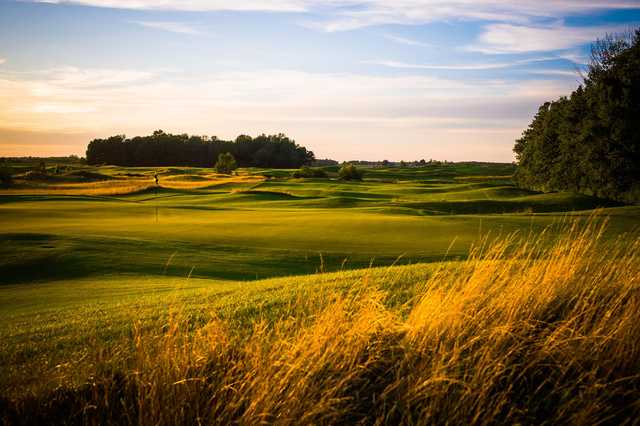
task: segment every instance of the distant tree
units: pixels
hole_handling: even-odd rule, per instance
[[[357,168],[352,164],[344,163],[339,171],[338,175],[339,179],[344,180],[362,180],[363,176],[363,171]]]
[[[405,161],[403,160],[401,161],[400,162],[400,166],[401,168],[405,168],[407,165]]]
[[[241,134],[234,142],[221,140],[215,137],[191,136],[184,134],[176,135],[157,130],[151,135],[128,139],[122,134],[103,139],[96,139],[90,142],[87,148],[87,163],[92,165],[107,164],[123,166],[145,166],[149,167],[174,166],[212,167],[220,153],[228,152],[232,154],[240,167],[289,168],[295,168],[312,163],[315,158],[314,154],[283,134],[271,135],[261,135],[255,138]]]
[[[389,161],[385,159],[385,160],[382,161],[382,166],[387,167],[389,166]]]
[[[426,163],[425,159],[421,159],[419,162],[420,165],[426,165]]]
[[[252,142],[253,138],[250,136],[242,134],[237,137],[235,141],[237,143],[245,143]]]
[[[215,168],[218,173],[225,174],[230,174],[237,169],[237,164],[232,154],[227,152],[228,153],[223,153],[219,154],[218,159],[215,165]]]
[[[324,170],[316,168],[312,168],[308,166],[303,166],[297,170],[292,173],[292,177],[297,178],[326,178],[328,175]]]
[[[310,164],[311,166],[316,167],[320,167],[335,166],[339,165],[339,162],[335,160],[327,159],[314,159]]]

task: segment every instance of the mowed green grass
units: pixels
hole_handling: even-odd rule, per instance
[[[471,243],[486,233],[500,234],[535,231],[554,223],[568,212],[584,212],[597,207],[610,207],[614,231],[631,228],[638,222],[635,208],[619,207],[602,200],[570,194],[536,194],[514,188],[506,176],[495,176],[505,172],[505,165],[496,165],[495,169],[449,166],[440,168],[372,170],[364,182],[340,182],[333,179],[297,180],[284,177],[246,182],[207,182],[207,170],[171,168],[161,175],[161,188],[144,190],[122,195],[103,196],[30,193],[28,186],[18,193],[0,194],[0,269],[2,283],[24,283],[116,274],[187,276],[228,280],[252,280],[271,277],[387,265],[399,261],[403,263],[433,262],[466,255]],[[110,176],[148,176],[152,169],[121,169],[109,167],[97,171]],[[181,182],[195,182],[200,186],[174,187]],[[253,175],[269,175],[271,171],[250,170]]]
[[[573,217],[589,217],[597,207],[610,221],[607,238],[634,231],[640,224],[640,208],[573,194],[537,194],[515,188],[510,181],[511,165],[449,165],[416,169],[369,169],[363,182],[342,182],[332,179],[302,180],[288,178],[287,171],[242,170],[242,179],[215,177],[206,169],[169,168],[160,170],[160,189],[149,188],[156,169],[96,168],[86,183],[75,175],[67,182],[64,177],[46,182],[19,182],[16,189],[0,192],[0,340],[2,387],[17,389],[22,381],[36,383],[41,371],[73,370],[82,375],[81,361],[92,345],[100,347],[127,334],[135,320],[160,322],[174,306],[188,309],[193,318],[214,314],[246,318],[246,324],[294,299],[295,291],[336,286],[343,288],[371,273],[413,278],[388,281],[398,288],[398,301],[439,262],[467,257],[471,246],[485,236],[498,237],[517,232],[527,236]],[[120,186],[128,189],[106,196],[103,191]],[[305,276],[318,272],[338,272],[332,275]],[[112,178],[100,182],[99,174]]]

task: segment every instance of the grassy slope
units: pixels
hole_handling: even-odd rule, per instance
[[[438,262],[448,258],[466,257],[472,242],[488,232],[495,236],[514,232],[538,231],[561,220],[569,212],[578,211],[575,215],[589,215],[589,209],[605,205],[611,218],[609,237],[638,227],[640,217],[638,207],[618,207],[596,199],[568,194],[536,194],[514,189],[503,175],[508,166],[466,166],[411,170],[371,170],[365,182],[342,183],[331,180],[262,179],[269,171],[252,170],[246,175],[228,180],[201,169],[168,169],[161,173],[161,190],[148,190],[154,169],[102,168],[94,171],[117,179],[77,182],[77,176],[55,182],[25,183],[0,195],[0,339],[3,388],[10,392],[82,381],[96,364],[86,360],[95,347],[113,347],[130,336],[135,319],[147,324],[165,321],[171,309],[186,309],[196,322],[217,315],[232,317],[249,327],[257,317],[273,315],[292,307],[290,303],[310,291],[347,288],[372,276],[377,283],[390,290],[392,303],[406,302],[437,265],[430,264],[354,271],[348,269],[396,263]],[[348,271],[330,275],[303,276],[266,280],[262,278],[341,270]]]
[[[157,276],[114,276],[83,278],[27,285],[5,285],[0,292],[0,306],[3,312],[0,327],[0,389],[21,394],[31,387],[35,389],[52,388],[62,384],[80,383],[88,376],[86,356],[97,347],[108,348],[128,339],[134,324],[139,321],[151,327],[161,327],[171,312],[179,311],[196,322],[206,321],[212,316],[229,319],[249,329],[258,318],[279,318],[297,298],[339,292],[361,285],[363,281],[371,280],[394,293],[391,304],[398,305],[407,301],[415,294],[417,284],[429,277],[438,265],[424,264],[420,265],[386,267],[294,277],[284,277],[251,282],[215,281],[204,279]]]
[[[57,315],[88,315],[77,324],[97,324],[98,338],[86,339],[80,352],[43,374],[33,369],[20,372],[16,399],[0,399],[9,423],[71,422],[161,424],[189,423],[370,424],[564,424],[633,423],[638,417],[637,392],[640,387],[640,328],[636,317],[640,304],[637,237],[627,238],[610,247],[609,256],[603,256],[596,228],[582,232],[580,227],[552,244],[551,235],[497,244],[466,261],[440,265],[417,265],[253,282],[236,289],[229,283],[217,287],[198,281],[131,282],[131,286],[119,287],[117,283],[85,284],[85,297],[97,296],[114,284],[120,297],[97,310],[75,313],[86,305],[77,299]],[[102,337],[111,324],[118,333],[108,345]],[[25,304],[33,298],[60,297],[43,290],[39,296],[24,294]],[[127,329],[117,325],[118,318],[133,325]],[[62,332],[43,341],[64,340]],[[55,384],[63,384],[63,388],[46,393]],[[29,398],[28,389],[40,390]],[[86,386],[70,386],[86,380]]]

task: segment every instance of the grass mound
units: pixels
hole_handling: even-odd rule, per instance
[[[18,177],[23,180],[28,181],[35,181],[50,182],[59,180],[60,179],[56,176],[41,172],[42,171],[28,171]]]
[[[65,178],[80,179],[86,181],[98,181],[111,180],[115,179],[115,177],[107,175],[101,173],[93,172],[85,170],[76,170],[65,174]]]
[[[496,199],[489,198],[485,199],[452,201],[409,202],[403,203],[397,203],[397,206],[416,209],[428,214],[450,215],[531,213],[548,213],[560,211],[576,211],[593,210],[601,208],[622,206],[618,203],[593,197],[563,193],[558,194],[537,194],[524,197],[509,199],[499,199],[496,194]]]
[[[117,173],[117,176],[123,177],[136,178],[146,178],[150,177],[150,176],[140,173],[125,172],[123,173]]]
[[[194,168],[189,168],[185,167],[181,168],[173,167],[161,171],[160,174],[164,176],[181,175],[191,175],[198,174],[202,172],[202,169]]]
[[[556,239],[546,234],[534,239],[513,236],[497,243],[478,246],[467,261],[445,264],[434,273],[390,286],[393,275],[364,275],[358,284],[342,288],[320,286],[311,291],[300,286],[285,298],[275,298],[249,313],[224,315],[217,311],[195,314],[178,306],[155,326],[136,321],[122,346],[84,354],[93,371],[84,385],[0,400],[3,419],[10,423],[59,422],[169,424],[181,423],[304,424],[346,423],[383,424],[466,424],[539,423],[560,424],[631,423],[640,415],[637,397],[640,386],[640,287],[639,238],[626,238],[604,248],[599,241],[603,230],[588,224],[585,229],[575,226]],[[409,299],[397,296],[410,287]]]
[[[303,199],[306,197],[300,197],[286,192],[267,190],[253,190],[237,190],[233,191],[234,198],[240,198],[245,197],[254,198],[257,200],[265,200],[269,201],[286,200],[290,200]]]
[[[163,180],[168,181],[176,181],[199,182],[207,182],[212,180],[213,178],[207,176],[199,175],[170,175]]]

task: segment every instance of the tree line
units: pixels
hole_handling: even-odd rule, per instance
[[[591,61],[583,82],[571,95],[542,105],[529,126],[515,144],[514,151],[519,165],[514,179],[521,187],[541,191],[569,191],[627,202],[640,202],[640,29],[625,36],[608,36],[592,45]]]
[[[314,153],[299,145],[283,134],[271,135],[260,135],[254,138],[247,135],[240,135],[233,141],[226,141],[213,137],[166,133],[158,129],[152,135],[129,138],[121,134],[104,139],[95,139],[88,144],[86,155],[87,163],[91,165],[106,164],[120,166],[174,166],[213,167],[221,154],[230,153],[240,167],[289,168],[296,168],[313,162],[315,158]]]

